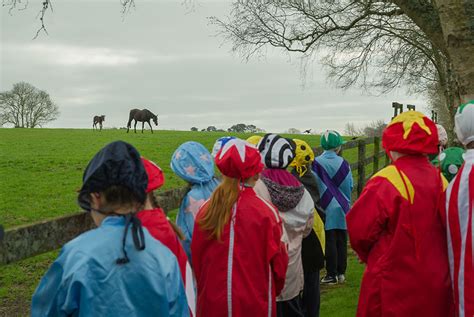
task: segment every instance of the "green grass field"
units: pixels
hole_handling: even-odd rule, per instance
[[[127,134],[125,130],[105,130],[99,133],[91,130],[55,129],[0,129],[0,224],[7,228],[30,223],[79,211],[76,201],[77,191],[81,186],[83,170],[94,154],[107,143],[117,140],[123,140],[134,145],[142,155],[158,163],[165,172],[166,182],[162,190],[183,186],[184,182],[173,174],[169,166],[170,159],[174,151],[181,143],[192,140],[199,142],[211,149],[216,139],[229,133],[204,132],[162,131]],[[27,316],[31,296],[39,280],[56,256],[58,251],[56,251],[0,267],[0,316]],[[321,316],[354,316],[357,302],[359,285],[363,267],[357,263],[354,257],[350,257],[347,285],[323,289]],[[312,146],[318,146],[320,137],[313,135],[298,135],[297,137],[306,141]],[[344,151],[344,156],[351,162],[357,161],[357,150]],[[230,134],[246,139],[249,134]],[[369,156],[371,147],[367,147]]]

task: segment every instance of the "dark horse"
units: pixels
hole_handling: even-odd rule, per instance
[[[135,120],[134,126],[134,130],[136,134],[136,126],[138,121],[142,122],[142,134],[144,129],[144,124],[146,121],[149,125],[152,133],[153,133],[152,125],[150,124],[150,120],[154,120],[153,121],[157,127],[158,125],[158,117],[150,111],[146,109],[141,110],[137,109],[132,109],[130,112],[129,116],[129,120],[127,126],[127,133],[128,133],[131,126],[132,119],[133,120]]]
[[[102,116],[94,116],[93,121],[93,128],[97,129],[97,124],[99,124],[100,130],[101,132],[102,128],[103,124],[102,124],[105,120],[105,115],[100,115]]]

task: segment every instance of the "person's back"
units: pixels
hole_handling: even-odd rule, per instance
[[[146,198],[147,176],[138,152],[132,145],[119,141],[109,144],[96,154],[86,168],[83,177],[83,184],[78,196],[78,202],[82,209],[88,212],[98,228],[84,233],[64,246],[61,253],[42,279],[32,298],[31,316],[144,316],[148,315],[171,316],[189,316],[183,284],[176,258],[171,251],[150,235],[136,216],[136,212],[142,208]]]
[[[239,303],[232,306],[232,316],[268,316],[270,306],[273,313],[276,309],[268,299],[280,292],[284,284],[284,276],[273,282],[272,269],[268,264],[272,261],[272,257],[278,252],[280,229],[281,222],[275,209],[261,198],[257,196],[252,188],[245,188],[242,192],[235,215],[232,234],[230,222],[225,226],[222,235],[221,241],[210,239],[207,233],[202,231],[197,227],[193,237],[193,260],[196,277],[200,285],[206,285],[206,287],[198,290],[198,316],[226,316],[228,311],[227,303],[228,295],[226,287],[232,287],[232,303]],[[221,274],[229,270],[229,243],[233,244],[232,269],[232,285],[227,284],[227,274]],[[198,247],[200,252],[194,252]]]
[[[442,223],[441,208],[443,192],[447,184],[438,170],[428,162],[427,154],[436,153],[438,140],[434,123],[420,113],[410,111],[395,118],[385,131],[382,139],[385,149],[393,159],[394,163],[375,174],[366,185],[361,195],[347,215],[348,230],[352,247],[356,252],[361,260],[367,264],[362,281],[357,316],[452,316],[452,300],[446,246],[446,233]],[[415,122],[414,118],[418,124],[409,125],[404,123]]]
[[[288,245],[288,252],[289,260],[284,287],[281,293],[277,298],[277,304],[278,316],[300,316],[303,310],[300,295],[304,287],[304,278],[301,251],[303,238],[309,235],[313,226],[314,204],[311,196],[298,179],[286,170],[295,157],[296,144],[293,140],[287,139],[275,134],[266,134],[259,142],[258,147],[266,167],[263,171],[261,179],[256,183],[255,191],[264,198],[272,202],[276,207],[283,222],[285,231],[284,240]]]
[[[192,316],[195,314],[195,288],[193,280],[193,274],[186,254],[180,241],[185,238],[179,228],[172,222],[168,219],[164,211],[159,205],[157,200],[153,192],[164,184],[165,180],[164,174],[160,167],[155,163],[142,157],[142,161],[148,177],[148,183],[146,191],[146,199],[144,209],[137,214],[137,217],[153,237],[162,243],[175,255],[179,265],[182,278],[185,288],[188,305]]]
[[[322,284],[329,284],[344,283],[346,279],[345,275],[347,267],[347,233],[346,214],[349,210],[350,206],[353,183],[352,174],[349,163],[339,155],[342,146],[345,142],[337,131],[328,130],[321,137],[321,145],[325,151],[320,156],[316,157],[312,165],[312,169],[315,174],[320,196],[319,204],[325,213],[325,237],[326,275],[321,281]]]
[[[441,221],[440,212],[442,195],[444,184],[439,171],[431,165],[427,158],[423,156],[405,156],[393,163],[407,178],[405,179],[413,204],[406,200],[383,178],[378,182],[374,180],[372,193],[382,201],[390,197],[391,202],[386,203],[395,205],[387,215],[386,229],[387,233],[385,237],[375,244],[367,261],[367,274],[377,274],[381,271],[385,272],[383,279],[384,296],[391,299],[391,306],[399,306],[393,311],[405,316],[412,315],[447,316],[443,312],[449,311],[449,302],[450,294],[446,245],[446,233]],[[446,302],[444,309],[437,305],[431,314],[429,307],[432,302],[441,303]],[[403,268],[403,271],[392,271],[392,268]],[[402,299],[398,296],[402,291],[404,295]],[[379,174],[383,176],[386,171],[382,170]],[[387,252],[378,253],[379,249]],[[393,171],[394,167],[387,167]],[[408,300],[410,298],[417,300]]]
[[[474,316],[474,211],[472,205],[474,197],[474,100],[461,105],[456,112],[455,119],[455,129],[457,137],[467,150],[464,156],[465,163],[457,175],[450,184],[447,191],[445,216],[448,236],[447,245],[455,306],[457,316]]]
[[[232,316],[276,316],[276,303],[275,298],[283,288],[288,260],[285,246],[281,241],[282,232],[281,221],[275,208],[269,203],[257,196],[253,188],[263,167],[260,154],[253,146],[239,139],[235,139],[228,142],[216,155],[216,163],[223,176],[222,183],[218,186],[208,202],[201,209],[197,215],[192,242],[193,266],[196,278],[198,295],[197,306],[197,316],[209,317]]]
[[[137,251],[133,246],[133,241],[130,231],[126,240],[128,255],[132,260],[124,265],[118,265],[114,260],[121,257],[122,251],[121,241],[125,225],[125,219],[121,217],[107,217],[99,228],[90,231],[76,238],[65,245],[59,257],[53,264],[36,291],[32,301],[32,316],[148,316],[152,315],[161,316],[188,316],[187,306],[185,298],[178,265],[174,257],[168,249],[144,231],[146,248],[142,251]]]
[[[185,239],[181,242],[187,255],[189,260],[191,260],[191,255],[190,246],[193,234],[194,224],[196,215],[199,209],[210,196],[219,183],[214,176],[214,165],[212,157],[208,150],[202,144],[193,141],[186,142],[179,146],[174,153],[171,160],[171,167],[175,174],[187,182],[191,187],[183,199],[176,218],[176,223],[184,235]]]
[[[337,196],[332,194],[330,190],[327,193],[328,185],[325,181],[323,173],[326,173],[335,189],[341,194],[346,206],[350,205],[351,196],[353,185],[352,173],[348,163],[334,151],[329,150],[324,152],[319,156],[315,158],[315,162],[313,164],[313,168],[321,197],[320,203],[322,204],[326,214],[325,226],[326,230],[337,229],[346,229],[345,214],[348,210],[344,210],[344,206]],[[323,171],[319,171],[319,167],[322,167]]]

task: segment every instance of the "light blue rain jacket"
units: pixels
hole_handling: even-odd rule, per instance
[[[340,229],[347,230],[345,215],[349,210],[351,199],[351,195],[353,187],[353,179],[349,164],[343,158],[339,156],[332,150],[328,150],[319,156],[315,158],[315,162],[313,162],[313,172],[316,176],[317,183],[319,190],[320,198],[320,205],[324,208],[326,216],[325,223],[325,230]],[[321,171],[316,172],[315,166],[319,164],[324,169],[323,173],[327,176],[328,185],[321,177]]]
[[[151,236],[144,227],[145,250],[141,251],[136,250],[129,229],[125,249],[131,262],[124,264],[116,264],[116,259],[123,257],[122,246],[125,218],[116,216],[106,217],[100,227],[84,233],[64,246],[59,256],[42,279],[33,296],[30,316],[115,316],[161,316],[190,316],[179,268],[176,258],[169,249]]]
[[[214,162],[212,157],[208,150],[201,144],[196,142],[191,141],[181,144],[174,153],[171,160],[171,169],[181,178],[191,184],[191,189],[185,196],[180,206],[176,221],[178,226],[183,232],[185,239],[182,243],[189,260],[191,259],[191,251],[190,249],[194,226],[194,220],[199,209],[210,197],[215,188],[219,185],[218,181],[214,176]]]

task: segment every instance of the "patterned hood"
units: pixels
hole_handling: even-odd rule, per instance
[[[262,180],[265,184],[271,197],[272,202],[280,212],[285,212],[295,208],[299,204],[304,193],[304,186],[292,175],[288,171],[281,169],[267,169],[262,174]]]
[[[203,184],[209,182],[214,178],[214,164],[212,156],[206,148],[202,144],[193,141],[184,143],[177,148],[172,157],[171,163],[171,167],[175,174],[191,184]]]

